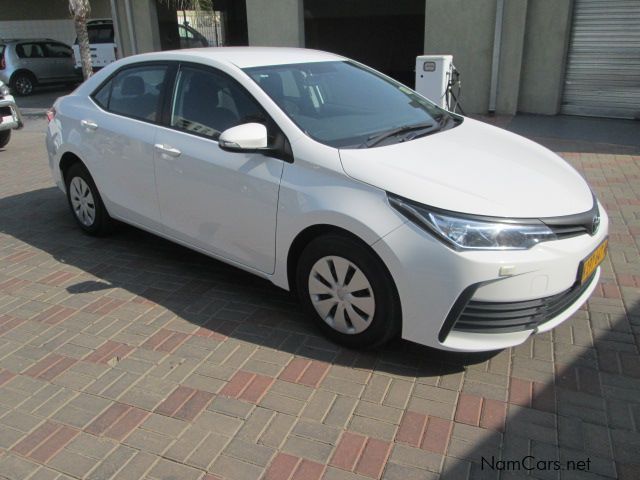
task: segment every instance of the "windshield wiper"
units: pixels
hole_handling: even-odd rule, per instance
[[[429,128],[433,128],[435,125],[431,123],[420,123],[416,124],[406,125],[391,129],[378,134],[375,134],[367,138],[367,140],[358,148],[369,148],[374,146],[386,139],[393,136],[413,131],[426,129]]]

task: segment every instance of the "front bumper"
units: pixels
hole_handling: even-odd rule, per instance
[[[0,97],[0,130],[17,129],[22,128],[23,123],[19,108],[18,108],[12,95],[7,95],[3,97]]]
[[[474,331],[452,329],[444,324],[454,308],[462,308],[470,301],[480,304],[484,302],[520,302],[544,299],[569,291],[576,283],[580,262],[586,257],[606,238],[608,231],[608,218],[600,204],[601,224],[595,236],[585,235],[542,243],[526,251],[473,251],[455,252],[409,221],[374,244],[373,248],[387,265],[396,283],[403,313],[402,338],[439,349],[455,351],[485,351],[510,347],[522,343],[533,333],[550,330],[571,316],[588,298],[596,287],[600,273],[599,267],[590,282],[572,297],[568,303],[543,322],[518,329],[486,329]],[[500,276],[500,267],[508,267],[509,276]]]

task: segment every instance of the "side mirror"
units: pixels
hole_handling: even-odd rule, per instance
[[[267,128],[263,125],[259,123],[246,123],[228,129],[222,132],[218,140],[219,147],[224,150],[236,152],[253,152],[266,150],[268,142],[267,135]]]

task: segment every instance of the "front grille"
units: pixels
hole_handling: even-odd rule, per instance
[[[563,239],[577,236],[585,234],[591,234],[591,228],[585,225],[565,226],[548,226],[555,234],[558,239]]]
[[[575,285],[564,292],[549,297],[527,301],[513,302],[500,302],[468,301],[453,323],[452,330],[456,331],[480,333],[501,333],[531,330],[559,315],[570,307],[589,287],[595,278],[595,274],[582,285]]]
[[[577,236],[585,234],[594,235],[596,232],[599,224],[600,212],[594,196],[593,206],[590,210],[582,213],[567,216],[542,218],[540,220],[553,231],[558,239],[563,239]],[[597,217],[598,223],[594,222]]]
[[[0,107],[0,120],[1,122],[1,117],[12,115],[12,113],[10,107]]]

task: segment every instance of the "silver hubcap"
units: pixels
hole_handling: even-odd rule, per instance
[[[33,87],[32,83],[30,79],[25,77],[21,77],[16,80],[16,89],[20,94],[25,95],[31,93]]]
[[[330,326],[341,333],[348,334],[358,334],[367,329],[370,325],[375,313],[375,300],[371,284],[363,272],[355,265],[347,259],[336,256],[328,256],[320,259],[312,267],[308,282],[309,293],[312,303],[320,317]]]
[[[90,189],[87,183],[80,177],[74,177],[70,183],[70,197],[73,210],[78,220],[84,225],[88,227],[94,223],[95,217],[95,203]]]

